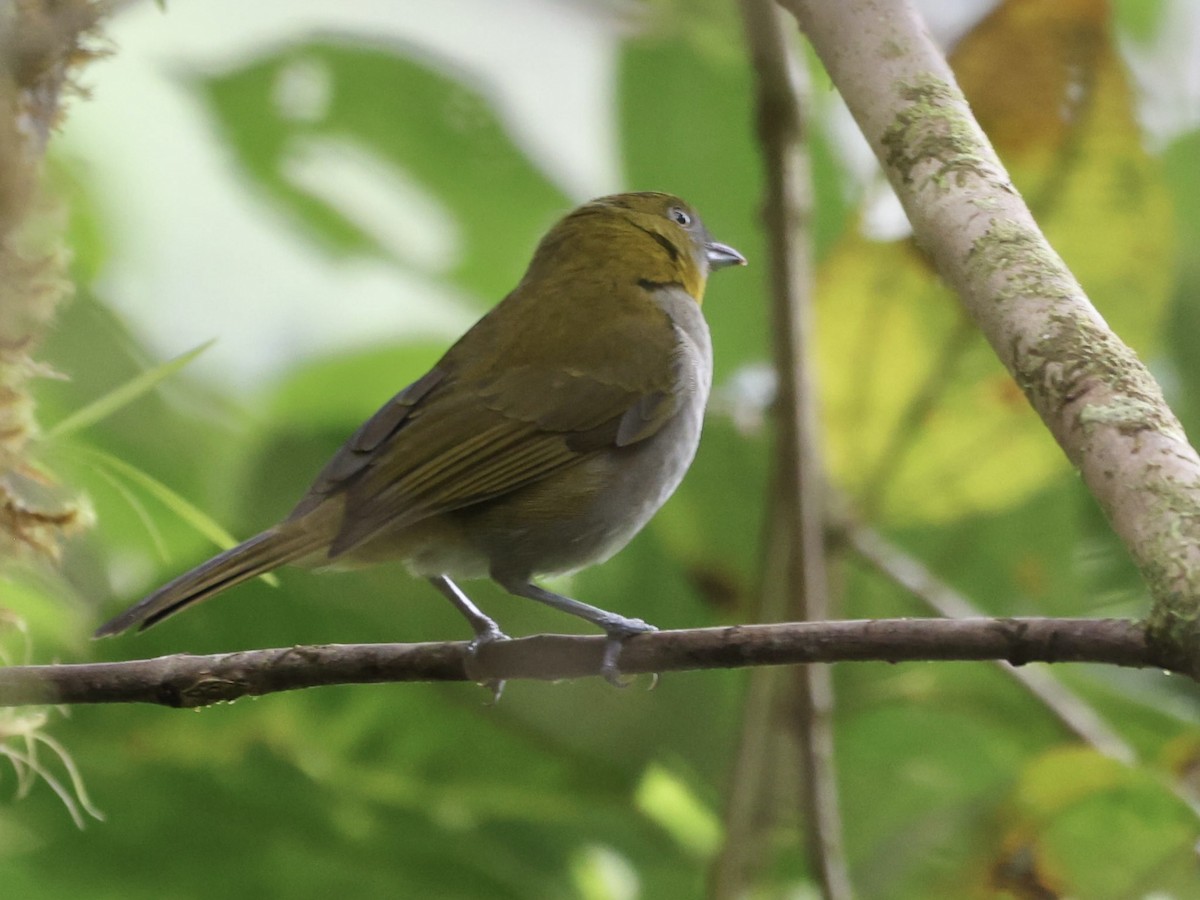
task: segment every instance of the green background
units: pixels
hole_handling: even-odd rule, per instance
[[[722,838],[721,811],[739,734],[745,671],[669,674],[651,691],[592,682],[510,684],[500,705],[475,685],[388,685],[315,689],[193,711],[111,706],[51,710],[42,731],[71,757],[103,822],[83,812],[81,829],[42,778],[23,791],[0,759],[0,896],[18,898],[369,897],[698,897]],[[1137,751],[1136,763],[1118,763],[1085,746],[999,668],[985,664],[848,664],[835,667],[837,758],[850,867],[863,898],[1200,895],[1194,848],[1200,829],[1188,804],[1200,766],[1196,686],[1160,673],[1061,665],[1052,671]],[[382,335],[377,344],[308,360],[242,394],[184,373],[85,430],[40,447],[47,468],[91,499],[99,524],[69,548],[63,572],[8,568],[2,603],[29,624],[33,661],[118,659],[306,643],[445,640],[466,637],[458,615],[426,585],[395,566],[343,575],[283,570],[278,589],[255,581],[141,636],[91,645],[89,630],[135,596],[114,585],[149,587],[213,552],[213,545],[125,465],[166,486],[241,537],[284,515],[324,461],[367,414],[433,363],[445,342]],[[856,230],[861,192],[829,135],[833,95],[817,73],[811,121],[822,332],[820,358],[830,464],[839,485],[886,533],[991,615],[1140,616],[1148,606],[1140,581],[1084,489],[978,341],[940,381],[931,412],[910,435],[897,431],[957,328],[960,315],[907,244],[866,241]],[[661,3],[649,29],[624,41],[613,86],[627,185],[678,192],[702,211],[711,231],[746,254],[753,267],[715,277],[704,304],[716,346],[718,403],[691,474],[658,518],[619,557],[564,584],[575,596],[674,629],[754,620],[770,443],[760,404],[731,387],[769,357],[760,162],[752,131],[753,83],[733,13],[714,3],[681,12]],[[462,252],[438,277],[485,309],[515,283],[539,234],[572,203],[521,149],[483,90],[429,56],[350,40],[312,39],[266,49],[224,72],[185,75],[252,196],[317,253],[404,263],[352,221],[285,177],[283,162],[298,140],[348,139],[415,179],[454,218]],[[1125,76],[1109,57],[1096,62],[1098,99],[1071,133],[1004,157],[1031,197],[1053,176],[1065,184],[1039,215],[1106,315],[1149,361],[1191,434],[1200,426],[1200,133],[1184,134],[1154,156],[1143,151]],[[131,327],[92,293],[109,253],[112,229],[77,168],[58,161],[54,181],[69,203],[78,290],[41,354],[71,379],[39,385],[39,418],[49,426],[154,365]],[[784,896],[808,882],[796,812],[799,794],[784,708],[775,722],[782,747],[769,777],[777,803],[756,832],[755,896]],[[847,557],[834,564],[845,617],[929,615],[928,608]],[[298,62],[321,68],[334,87],[326,114],[311,122],[281,117],[270,97],[278,74]],[[512,634],[583,629],[580,624],[479,582],[470,592]],[[49,775],[69,785],[69,774],[49,743],[33,741]],[[1157,26],[1139,16],[1121,23],[1133,36]],[[3,731],[31,721],[19,710],[0,719]],[[4,640],[11,659],[24,653],[18,634]]]

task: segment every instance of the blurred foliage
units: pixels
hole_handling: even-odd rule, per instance
[[[499,897],[688,898],[703,894],[739,728],[745,672],[670,674],[651,692],[591,683],[513,683],[497,707],[472,685],[378,685],[289,693],[186,714],[157,708],[75,708],[52,732],[73,756],[106,820],[78,829],[44,782],[0,810],[0,895],[17,898]],[[1158,674],[1060,666],[1052,671],[1140,754],[1132,767],[1095,755],[997,667],[981,664],[839,665],[838,753],[851,872],[863,898],[1197,896],[1196,814],[1178,794],[1196,790],[1200,748],[1195,685]],[[831,127],[832,97],[817,94],[812,131],[820,276],[821,371],[834,473],[891,536],[990,614],[1140,616],[1146,605],[1136,573],[1060,454],[910,243],[864,238],[855,186]],[[97,450],[167,487],[243,536],[284,514],[322,462],[378,403],[426,370],[442,347],[396,341],[301,364],[252,396],[230,397],[184,372],[68,437],[42,444],[45,466],[90,494],[100,534],[70,548],[63,573],[6,568],[0,602],[27,622],[37,660],[115,658],[311,642],[444,639],[465,636],[458,615],[423,583],[391,568],[322,576],[284,570],[278,590],[258,580],[138,638],[91,645],[85,635],[103,616],[214,549],[136,476],[95,463]],[[1009,3],[957,46],[955,62],[977,111],[1054,240],[1110,320],[1151,361],[1192,432],[1200,425],[1200,134],[1183,135],[1157,159],[1143,151],[1131,91],[1100,3]],[[481,86],[422,52],[340,39],[270,47],[232,70],[188,79],[247,185],[297,236],[323,251],[422,266],[295,176],[296,159],[333,148],[412,185],[451,220],[457,252],[435,275],[472,296],[496,299],[515,282],[539,233],[569,202],[527,158]],[[754,268],[713,280],[706,302],[723,386],[768,355],[759,164],[750,119],[752,79],[726,10],[668,2],[621,46],[614,93],[629,186],[677,191],[699,207],[716,234],[745,252]],[[755,591],[770,441],[752,416],[713,415],[691,475],[653,524],[612,562],[572,578],[570,591],[671,628],[745,620]],[[41,385],[39,417],[50,428],[155,367],[128,329],[92,293],[109,251],[106,225],[81,178],[62,167],[59,180],[70,200],[79,296],[61,318],[44,355],[73,379]],[[763,811],[755,896],[783,896],[806,881],[792,800],[799,789],[785,755],[769,779],[775,816]],[[851,561],[841,568],[847,616],[925,615],[927,608]],[[471,592],[513,634],[572,628],[577,623],[479,583]],[[19,787],[0,758],[0,791]]]
[[[819,294],[821,368],[841,375],[823,378],[830,439],[829,457],[835,476],[858,492],[865,507],[892,520],[955,519],[969,511],[1008,506],[1061,475],[1068,463],[990,348],[964,316],[952,293],[938,282],[925,257],[908,241],[877,245],[857,230],[845,234],[822,269]],[[1171,287],[1175,248],[1168,189],[1138,130],[1133,96],[1110,33],[1105,4],[1087,2],[1052,4],[1020,0],[1006,3],[958,43],[949,59],[975,114],[1045,232],[1112,327],[1140,354],[1154,356]]]
[[[520,279],[530,247],[569,202],[522,153],[488,104],[485,93],[460,74],[412,49],[409,53],[386,52],[363,45],[312,42],[272,53],[244,68],[196,82],[196,89],[218,120],[229,145],[255,184],[303,224],[307,234],[333,250],[345,253],[395,253],[329,203],[296,184],[294,164],[316,150],[351,152],[365,164],[378,167],[378,178],[396,171],[436,198],[452,216],[461,243],[457,264],[441,275],[480,296],[495,296]],[[505,203],[484,203],[502,185],[506,194]]]

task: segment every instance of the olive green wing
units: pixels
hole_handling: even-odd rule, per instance
[[[346,552],[385,527],[401,527],[434,515],[493,499],[556,473],[605,448],[633,444],[654,434],[676,411],[669,351],[651,385],[639,386],[609,382],[580,372],[531,364],[513,366],[494,378],[471,380],[457,378],[435,370],[391,400],[355,434],[322,471],[309,493],[294,510],[293,517],[305,515],[330,497],[345,496],[343,522],[330,550],[330,557]]]

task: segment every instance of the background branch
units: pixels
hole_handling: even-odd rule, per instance
[[[0,706],[140,702],[191,708],[248,696],[324,685],[422,681],[556,680],[600,675],[604,636],[535,635],[486,645],[472,658],[463,642],[301,646],[200,656],[176,655],[124,662],[0,668]],[[1134,621],[1113,619],[985,618],[960,620],[926,619],[888,619],[753,625],[657,632],[628,639],[621,658],[622,671],[631,674],[839,661],[1006,660],[1016,665],[1032,662],[1090,662],[1171,670],[1172,664]]]
[[[762,216],[771,293],[773,359],[776,378],[774,472],[768,504],[768,552],[764,560],[760,621],[829,619],[831,607],[825,543],[824,477],[812,321],[813,277],[811,255],[812,189],[802,107],[801,68],[796,62],[785,34],[783,17],[773,0],[742,0],[740,7],[755,78],[757,135],[765,172]],[[799,755],[798,778],[791,779],[801,794],[803,827],[811,874],[825,897],[835,900],[852,896],[843,844],[834,755],[832,672],[827,666],[800,666],[790,675],[787,706],[781,711]],[[778,798],[760,789],[771,782],[769,762],[739,752],[736,764],[758,770],[758,777],[734,777],[730,802],[730,829],[714,870],[714,897],[742,896],[748,847],[761,843],[751,839],[748,817],[738,811],[756,800],[777,804]],[[766,694],[771,708],[779,695],[770,683],[774,673],[763,671],[753,677],[741,744],[769,750],[771,742],[750,728],[773,729],[776,717],[756,718],[757,694]],[[739,797],[739,786],[750,793]]]
[[[940,615],[952,618],[977,618],[983,613],[964,596],[939,579],[920,561],[890,542],[875,530],[850,524],[841,534],[858,556],[886,578],[899,585]],[[1093,707],[1045,670],[1015,666],[998,659],[998,666],[1037,699],[1073,734],[1106,755],[1128,764],[1136,763],[1137,754],[1133,747],[1116,733]]]
[[[1200,461],[1150,373],[1132,351],[1114,335],[1045,238],[973,116],[947,64],[910,0],[881,4],[863,0],[827,4],[818,0],[781,0],[797,18],[888,175],[923,246],[1089,487],[1140,569],[1156,600],[1150,623],[1154,638],[1174,647],[1176,665],[1200,665],[1200,514]]]

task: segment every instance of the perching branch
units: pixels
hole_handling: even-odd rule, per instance
[[[780,0],[794,13],[884,168],[907,213],[915,235],[1081,475],[1146,579],[1156,603],[1149,619],[1150,633],[1178,668],[1200,669],[1200,460],[1145,365],[1111,331],[1042,234],[968,107],[942,54],[934,46],[911,0],[825,2],[821,0]]]
[[[176,707],[197,707],[244,697],[317,686],[392,682],[485,681],[528,679],[557,680],[601,675],[604,636],[541,635],[484,645],[473,658],[464,642],[301,646],[198,656],[182,654],[129,662],[0,667],[0,706],[141,702]],[[885,619],[736,626],[648,633],[628,639],[620,659],[621,670],[630,674],[848,661],[1006,660],[1016,665],[1034,662],[1086,662],[1183,671],[1134,621],[1119,619],[979,618],[963,620],[925,619]]]

